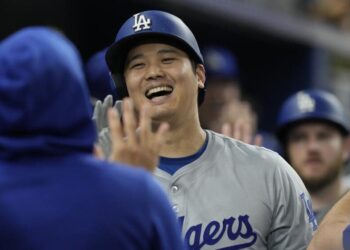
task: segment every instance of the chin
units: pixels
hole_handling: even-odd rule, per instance
[[[156,113],[151,113],[151,118],[153,122],[159,122],[159,123],[164,121],[168,121],[172,116],[169,112],[154,112]]]
[[[328,174],[321,177],[315,178],[302,178],[303,181],[307,189],[310,193],[312,193],[320,191],[325,188],[331,184],[336,180],[338,176],[336,173],[331,173],[333,174]]]

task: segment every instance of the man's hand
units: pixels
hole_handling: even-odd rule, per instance
[[[244,142],[250,144],[258,146],[262,145],[263,140],[262,136],[258,134],[253,136],[253,133],[251,128],[249,122],[247,122],[243,119],[237,119],[235,123],[234,124],[228,123],[223,124],[222,129],[222,134],[227,136]]]
[[[122,124],[117,109],[110,109],[108,112],[108,117],[110,132],[110,137],[112,144],[109,160],[116,161],[130,165],[141,166],[150,171],[154,171],[159,161],[159,153],[161,146],[165,143],[164,139],[164,135],[168,130],[170,126],[166,123],[162,123],[154,134],[152,131],[151,124],[151,118],[150,118],[147,105],[141,109],[138,129],[136,132],[137,124],[132,103],[128,97],[123,100],[122,112],[123,110]]]
[[[226,105],[222,111],[221,115],[219,119],[222,124],[221,133],[229,137],[242,141],[246,143],[255,145],[260,146],[262,145],[262,135],[254,135],[256,130],[257,122],[256,114],[252,110],[251,105],[247,102],[238,101],[240,102],[232,102]]]

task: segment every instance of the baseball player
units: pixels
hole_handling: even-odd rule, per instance
[[[115,41],[107,50],[106,59],[120,98],[128,96],[132,99],[137,115],[143,105],[150,105],[149,112],[154,130],[163,122],[169,123],[169,129],[165,134],[165,144],[160,151],[160,162],[154,174],[166,191],[178,216],[186,244],[191,249],[291,249],[300,250],[306,248],[317,226],[312,213],[311,202],[307,190],[294,170],[277,154],[266,149],[250,145],[201,128],[198,115],[198,106],[203,102],[205,91],[205,71],[203,58],[194,35],[181,19],[167,12],[151,10],[138,13],[129,18],[120,28]]]
[[[115,249],[174,250],[183,249],[183,243],[176,218],[164,193],[147,172],[98,160],[91,155],[96,133],[91,117],[91,108],[81,60],[74,45],[60,34],[50,29],[42,27],[30,27],[17,32],[0,43],[0,228],[0,249],[13,250],[33,249],[58,250],[81,249],[88,250]]]
[[[260,146],[262,139],[260,135],[252,136],[256,134],[257,126],[257,115],[251,102],[243,98],[238,75],[238,69],[237,60],[230,50],[224,47],[210,45],[212,46],[205,46],[202,50],[203,54],[203,58],[206,64],[206,85],[207,91],[205,99],[199,110],[200,121],[203,128],[209,129],[227,136]]]
[[[239,79],[238,64],[235,56],[229,49],[221,46],[207,45],[201,50],[203,54],[203,58],[205,62],[206,76],[206,86],[207,90],[205,99],[199,110],[200,121],[203,128],[208,129],[245,142],[270,149],[279,153],[279,145],[277,139],[274,134],[266,131],[258,130],[258,116],[256,110],[254,110],[252,102],[243,96]]]
[[[294,94],[287,99],[282,106],[279,114],[277,127],[278,127],[277,135],[280,141],[286,158],[297,172],[302,179],[311,195],[314,212],[319,223],[327,212],[334,204],[348,189],[343,180],[343,176],[342,172],[349,153],[347,136],[349,132],[349,122],[342,105],[334,95],[324,90],[312,89],[301,91]]]

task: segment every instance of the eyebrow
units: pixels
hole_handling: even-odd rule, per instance
[[[134,60],[135,60],[142,57],[142,54],[137,54],[128,59],[127,60],[125,64],[125,66],[129,65],[131,61],[132,62]]]
[[[177,50],[169,48],[170,49],[159,49],[161,50],[157,51],[157,54],[162,54],[171,53],[180,54]],[[141,53],[137,54],[136,54],[132,56],[132,57],[127,60],[125,65],[127,65],[134,60],[138,59],[139,58],[143,57],[143,54]]]
[[[172,53],[180,54],[177,50],[169,48],[170,49],[162,49],[157,52],[157,54]]]

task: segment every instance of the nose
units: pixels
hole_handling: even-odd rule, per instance
[[[162,69],[157,63],[153,63],[148,65],[146,75],[146,79],[151,79],[149,80],[160,78],[164,76],[164,73]]]
[[[307,143],[307,147],[309,151],[318,151],[320,148],[320,144],[321,144],[319,140],[316,138],[312,137],[311,139],[310,137]]]

